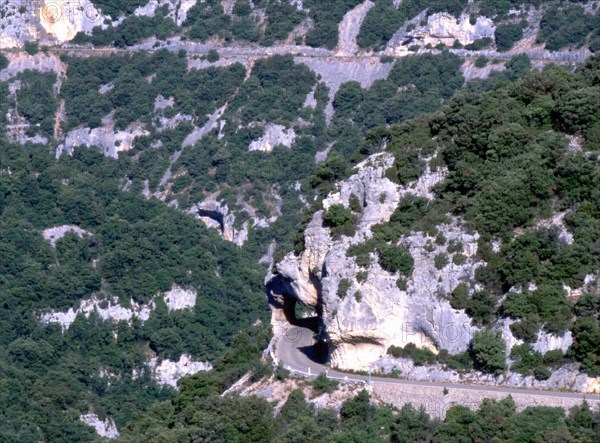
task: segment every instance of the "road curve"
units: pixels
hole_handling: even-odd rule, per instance
[[[596,394],[577,393],[513,387],[505,387],[485,385],[461,384],[446,382],[423,381],[393,378],[370,376],[343,372],[331,369],[324,365],[315,362],[309,356],[313,341],[313,332],[309,329],[296,326],[292,326],[286,332],[283,337],[278,340],[276,347],[275,356],[284,367],[294,373],[310,377],[314,377],[325,371],[329,378],[358,382],[388,384],[434,387],[442,388],[447,387],[454,389],[482,392],[513,394],[528,394],[550,397],[589,400],[600,396]]]

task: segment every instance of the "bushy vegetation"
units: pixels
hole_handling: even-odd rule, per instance
[[[331,393],[337,389],[339,382],[333,379],[328,378],[326,374],[323,372],[317,376],[313,382],[313,389],[316,394],[319,395],[326,393]]]
[[[537,43],[545,43],[545,48],[549,50],[554,51],[570,47],[581,47],[591,40],[593,50],[600,50],[600,15],[598,12],[591,14],[585,13],[583,8],[578,5],[568,5],[560,8],[555,6],[548,8],[543,17],[540,24],[540,30],[537,37]]]
[[[236,64],[226,68],[211,68],[200,70],[188,70],[185,53],[175,54],[162,49],[151,55],[137,53],[131,56],[112,55],[108,57],[86,58],[71,57],[67,59],[68,63],[67,79],[61,90],[62,97],[64,98],[68,116],[67,128],[83,125],[93,128],[99,126],[102,118],[112,110],[115,111],[116,127],[122,129],[135,120],[139,120],[149,123],[151,114],[154,110],[154,100],[159,95],[174,98],[173,112],[179,112],[192,115],[194,123],[201,125],[206,120],[207,116],[223,104],[239,87],[244,80],[245,70],[242,65]],[[103,94],[99,88],[104,85],[111,85]],[[153,77],[151,82],[147,79]]]
[[[357,5],[361,3],[360,0],[309,0],[303,3],[304,7],[308,8],[310,17],[314,22],[314,26],[310,29],[305,38],[306,45],[316,47],[325,47],[330,49],[334,49],[338,42],[339,35],[338,30],[339,24],[346,13]]]
[[[358,443],[415,441],[464,442],[475,442],[501,438],[507,441],[541,442],[546,441],[578,441],[584,443],[592,443],[597,430],[600,412],[592,410],[587,402],[572,408],[567,415],[562,408],[532,407],[517,413],[515,401],[510,397],[500,400],[485,399],[475,412],[464,406],[453,406],[447,411],[445,420],[432,419],[424,410],[407,405],[399,409],[389,406],[376,406],[370,403],[370,396],[365,390],[343,403],[339,415],[331,409],[323,408],[316,409],[306,401],[301,389],[293,390],[278,415],[273,419],[273,406],[264,400],[256,397],[219,396],[206,391],[197,390],[193,393],[184,385],[178,399],[155,404],[147,414],[138,416],[123,432],[121,440],[125,442],[136,442],[158,436],[163,441],[193,441],[193,436],[201,435],[209,441],[272,442],[286,442],[310,441],[328,443],[354,442]]]
[[[555,367],[560,365],[565,360],[561,350],[548,351],[545,355],[533,350],[530,344],[524,344],[515,346],[511,349],[510,358],[514,361],[511,366],[511,370],[519,373],[525,376],[532,375],[538,380],[547,380],[551,375],[550,367]]]
[[[142,6],[145,4],[144,0],[135,0],[129,1],[124,4],[123,2],[116,0],[92,0],[92,2],[95,6],[99,8],[106,14],[110,16],[114,19],[116,19],[121,15],[129,15],[133,13],[137,7]]]
[[[413,343],[409,343],[402,347],[394,346],[390,346],[387,351],[387,354],[392,356],[396,358],[407,358],[413,360],[415,364],[419,366],[421,365],[434,363],[436,360],[436,356],[433,352],[426,348],[417,348]]]
[[[33,134],[40,133],[49,138],[52,137],[54,128],[57,104],[53,94],[53,87],[56,80],[56,74],[41,73],[36,71],[27,70],[17,76],[21,83],[20,87],[16,94],[16,106],[17,112],[25,118],[31,126],[29,132]]]
[[[168,10],[166,6],[158,9],[153,17],[131,15],[126,18],[116,26],[110,25],[105,29],[99,26],[94,27],[90,36],[80,31],[73,40],[74,43],[81,44],[91,43],[95,46],[113,46],[119,48],[123,48],[140,43],[145,39],[155,36],[159,39],[164,40],[173,35],[176,29],[175,23],[167,16]]]
[[[402,200],[389,222],[376,227],[374,237],[361,246],[353,246],[348,253],[358,256],[374,250],[386,241],[397,242],[411,230],[423,231],[432,236],[438,235],[436,228],[447,213],[463,216],[469,226],[482,233],[477,254],[487,263],[476,271],[476,279],[484,285],[484,290],[471,294],[460,286],[449,297],[453,307],[466,310],[476,323],[491,324],[495,318],[504,314],[520,320],[510,327],[515,335],[527,341],[535,341],[539,328],[559,334],[566,330],[579,331],[583,340],[572,348],[574,359],[587,362],[584,366],[588,372],[595,373],[597,365],[590,356],[597,348],[593,341],[598,330],[585,314],[573,322],[573,309],[561,286],[580,287],[584,277],[599,268],[597,249],[593,239],[600,237],[600,213],[597,209],[600,196],[600,170],[595,156],[569,152],[566,134],[577,134],[585,140],[593,140],[600,110],[598,71],[598,58],[592,58],[574,74],[553,66],[540,73],[530,73],[514,84],[507,83],[488,92],[461,92],[440,111],[429,118],[426,125],[400,125],[374,133],[367,146],[378,146],[384,139],[391,151],[405,157],[409,144],[435,137],[443,160],[450,172],[445,181],[436,188],[437,198],[430,202],[410,197]],[[568,211],[564,223],[573,237],[573,243],[562,240],[556,228],[531,228],[534,220],[562,210]],[[524,288],[532,282],[538,284],[535,291],[510,292],[500,308],[499,301],[513,286]],[[498,253],[492,250],[491,242],[495,237],[503,240]],[[524,229],[520,235],[514,235],[514,228]],[[514,59],[512,64],[521,64],[522,60]]]
[[[345,208],[342,204],[334,204],[324,214],[323,218],[326,225],[330,227],[334,236],[344,235],[349,236],[354,236],[356,229],[356,222],[357,218],[349,208]]]
[[[523,30],[527,25],[526,21],[514,24],[505,24],[497,26],[495,32],[495,41],[497,49],[502,52],[512,49],[513,45],[520,40],[523,36]]]
[[[152,401],[171,397],[173,390],[159,387],[144,369],[148,351],[176,361],[184,351],[199,359],[213,359],[224,351],[236,333],[259,319],[266,320],[262,283],[263,269],[236,247],[223,241],[200,222],[187,217],[159,202],[145,200],[142,196],[120,191],[119,177],[127,162],[108,159],[95,150],[78,150],[73,157],[57,161],[44,147],[12,144],[1,138],[0,163],[14,173],[0,175],[0,212],[2,263],[0,267],[0,321],[2,325],[0,358],[3,414],[1,440],[16,441],[44,440],[49,441],[84,441],[93,439],[93,433],[78,421],[78,415],[92,408],[103,417],[109,412],[121,427],[138,411],[144,410]],[[104,321],[95,313],[87,319],[80,315],[64,334],[58,325],[40,323],[38,315],[49,310],[65,310],[96,293],[101,298],[114,294],[126,307],[130,301],[146,303],[158,293],[171,289],[173,283],[196,290],[198,294],[196,309],[169,313],[164,303],[157,301],[155,310],[145,323]],[[82,239],[68,234],[54,248],[40,235],[43,229],[64,224],[76,224],[92,233]],[[99,377],[100,368],[120,375],[117,380]],[[138,379],[132,378],[133,370],[141,371]]]
[[[470,352],[475,363],[474,367],[483,371],[497,374],[501,374],[506,368],[505,358],[506,346],[502,338],[501,334],[486,329],[474,333],[470,346]]]
[[[0,53],[0,70],[4,69],[9,66],[9,61],[7,57],[3,54]]]
[[[378,249],[379,255],[379,262],[382,268],[390,272],[395,272],[399,271],[402,275],[409,277],[412,273],[414,265],[414,261],[410,253],[406,248],[393,246],[383,246]]]

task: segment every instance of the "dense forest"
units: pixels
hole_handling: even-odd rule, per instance
[[[242,250],[222,240],[199,221],[181,215],[160,202],[148,201],[133,193],[121,191],[117,178],[124,162],[106,158],[96,150],[78,150],[72,158],[57,161],[39,145],[16,145],[0,137],[0,165],[0,247],[2,254],[0,273],[0,315],[2,326],[0,352],[0,441],[81,441],[93,439],[93,432],[78,421],[78,415],[87,411],[91,404],[102,415],[110,412],[119,426],[128,422],[137,410],[142,410],[152,402],[172,395],[172,389],[158,386],[144,369],[150,354],[177,360],[183,351],[199,359],[212,359],[221,354],[234,335],[259,319],[266,320],[267,308],[264,302],[262,283],[264,268]],[[125,305],[129,299],[142,303],[169,289],[173,283],[197,290],[198,298],[195,310],[169,312],[160,300],[148,322],[103,321],[94,313],[87,319],[80,315],[67,331],[62,332],[59,325],[40,323],[41,312],[79,306],[79,301],[95,293],[100,299],[117,295]],[[59,240],[54,249],[42,236],[42,229],[63,224],[77,224],[92,234],[83,238],[70,234]],[[101,377],[99,369],[121,375],[115,380]],[[136,379],[134,370],[144,375]]]

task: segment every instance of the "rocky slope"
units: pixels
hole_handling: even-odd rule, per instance
[[[266,278],[266,282],[276,339],[285,331],[287,322],[301,322],[295,316],[295,303],[299,302],[313,309],[319,325],[314,331],[328,342],[330,366],[348,370],[371,370],[384,373],[395,373],[413,379],[477,383],[596,392],[600,389],[600,379],[578,373],[578,365],[564,366],[545,381],[539,381],[510,371],[500,378],[478,372],[462,375],[441,366],[416,366],[409,360],[393,358],[385,354],[390,346],[404,346],[410,343],[437,352],[443,348],[453,355],[467,350],[474,332],[479,329],[463,309],[452,309],[447,296],[462,282],[473,291],[480,288],[474,277],[476,269],[486,264],[476,256],[479,236],[476,232],[467,232],[457,217],[437,227],[445,239],[444,245],[420,231],[401,236],[399,243],[409,249],[414,261],[414,270],[407,282],[398,284],[403,278],[382,268],[372,251],[368,265],[359,266],[355,257],[349,255],[349,248],[363,243],[372,237],[371,227],[388,221],[401,198],[410,195],[433,199],[432,188],[445,178],[446,170],[432,171],[429,164],[420,178],[403,187],[389,180],[384,172],[394,164],[393,154],[381,153],[373,155],[355,166],[355,174],[336,184],[336,188],[323,202],[324,210],[316,211],[304,232],[304,249],[300,255],[289,253]],[[351,198],[358,198],[363,211],[358,215],[355,235],[335,238],[323,219],[324,211],[338,203],[349,209]],[[566,351],[573,342],[570,330],[560,336],[541,330],[531,347],[542,354],[552,350]],[[513,346],[524,343],[514,336],[509,326],[515,321],[504,317],[494,325],[506,343],[506,361],[510,363],[509,353]],[[563,217],[559,214],[537,225],[560,224]],[[449,262],[440,268],[435,259],[441,253],[448,256]],[[595,278],[588,275],[583,288],[593,289]],[[454,254],[462,254],[466,259],[460,264],[452,263]],[[567,243],[573,239],[563,226],[561,235]],[[462,245],[462,250],[447,251],[452,243]]]

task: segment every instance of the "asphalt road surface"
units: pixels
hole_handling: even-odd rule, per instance
[[[531,394],[554,397],[581,399],[593,399],[598,394],[590,394],[511,387],[504,387],[485,385],[462,384],[441,382],[412,380],[372,376],[341,372],[333,370],[322,364],[315,362],[312,358],[313,333],[309,329],[296,326],[291,326],[283,337],[277,342],[276,351],[276,356],[284,367],[294,373],[312,377],[326,371],[329,378],[343,380],[369,383],[395,384],[434,387],[458,389],[510,394]]]

